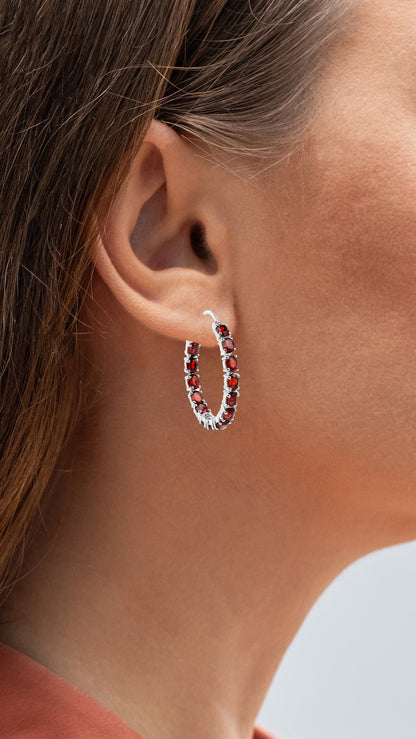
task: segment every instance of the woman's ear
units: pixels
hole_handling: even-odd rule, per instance
[[[96,269],[114,296],[130,315],[151,330],[182,340],[191,339],[207,346],[217,345],[209,321],[202,311],[210,309],[234,331],[235,323],[233,287],[228,268],[227,229],[222,208],[215,209],[220,199],[218,188],[218,173],[214,176],[215,166],[199,154],[197,148],[164,123],[154,120],[149,128],[120,191],[113,201],[94,247],[92,256]]]

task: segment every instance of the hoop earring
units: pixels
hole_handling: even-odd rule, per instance
[[[203,314],[209,314],[213,317],[212,329],[217,340],[222,358],[224,377],[223,397],[220,409],[215,417],[204,399],[198,373],[198,361],[200,344],[186,339],[184,366],[186,375],[185,382],[191,406],[198,420],[206,429],[217,430],[226,428],[233,420],[237,405],[239,378],[237,359],[234,342],[226,324],[219,321],[214,313],[210,310],[204,310]]]

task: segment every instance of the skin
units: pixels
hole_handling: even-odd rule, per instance
[[[92,297],[86,305],[85,319],[91,329],[84,351],[96,373],[100,400],[75,437],[45,516],[47,528],[39,534],[28,555],[28,574],[18,583],[8,603],[10,620],[1,627],[0,638],[35,658],[106,705],[146,739],[248,739],[271,680],[291,640],[319,594],[344,567],[371,550],[416,538],[416,299],[416,94],[415,79],[416,7],[413,2],[372,0],[361,2],[353,27],[331,50],[321,78],[320,103],[301,150],[255,178],[243,177],[201,155],[201,150],[159,122],[152,123],[123,190],[109,211],[106,231],[92,250],[96,266]],[[207,308],[227,323],[235,340],[241,376],[241,393],[235,420],[225,431],[211,432],[200,427],[191,410],[184,388],[183,353],[186,338],[201,342],[201,379],[208,404],[217,412],[223,374]],[[199,219],[205,226],[214,268],[193,253],[188,228]]]

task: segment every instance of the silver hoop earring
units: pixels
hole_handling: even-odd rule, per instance
[[[219,345],[222,361],[224,376],[223,396],[221,406],[215,417],[204,399],[198,373],[198,363],[200,344],[186,339],[184,366],[186,375],[185,382],[191,406],[198,420],[206,429],[217,430],[226,428],[232,421],[235,415],[239,393],[239,377],[237,359],[234,342],[226,324],[219,321],[212,310],[204,310],[203,314],[209,314],[213,317],[212,329]]]

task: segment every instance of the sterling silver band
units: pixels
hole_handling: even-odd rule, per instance
[[[212,329],[219,345],[222,362],[224,378],[223,393],[221,407],[216,415],[209,409],[204,398],[199,376],[199,369],[198,365],[200,346],[197,342],[186,340],[184,364],[186,389],[191,406],[199,422],[204,428],[212,430],[221,430],[228,427],[234,418],[236,411],[239,394],[240,379],[234,342],[228,328],[225,323],[218,320],[214,312],[206,309],[202,314],[209,315],[213,318]],[[235,369],[227,368],[226,362],[229,357],[235,365]],[[194,369],[190,370],[187,366],[191,362]],[[229,348],[228,352],[224,347],[223,341]],[[237,387],[228,385],[229,381]],[[189,382],[193,383],[190,387]]]

